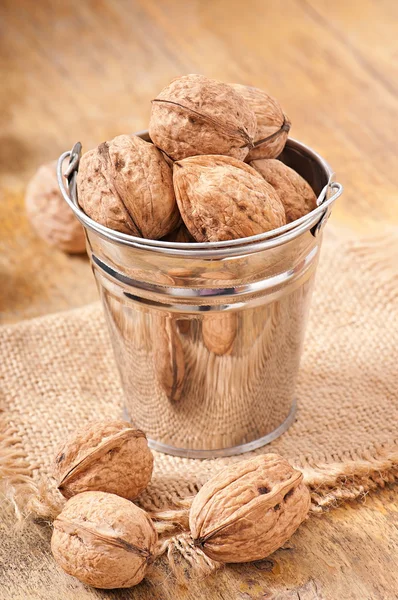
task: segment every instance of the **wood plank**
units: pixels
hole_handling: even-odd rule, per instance
[[[398,536],[393,534],[398,524],[397,493],[387,489],[367,498],[365,503],[342,507],[320,517],[313,517],[303,525],[286,546],[267,559],[250,565],[230,565],[203,581],[189,581],[186,587],[179,587],[164,564],[154,577],[129,590],[104,592],[84,586],[58,569],[49,552],[50,526],[31,524],[19,533],[10,536],[14,523],[11,508],[3,503],[0,527],[2,541],[0,545],[0,600],[46,600],[50,598],[66,600],[96,598],[147,600],[230,600],[393,600],[397,598],[398,578],[396,559],[398,552]]]

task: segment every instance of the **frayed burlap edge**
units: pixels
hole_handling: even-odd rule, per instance
[[[398,441],[394,443],[371,448],[364,452],[360,458],[342,463],[333,463],[321,465],[292,465],[303,472],[304,481],[309,488],[311,496],[310,514],[321,514],[346,502],[364,498],[369,492],[398,482]],[[50,524],[62,510],[65,500],[47,480],[43,479],[37,482],[32,478],[33,470],[23,449],[22,439],[3,410],[0,414],[0,491],[13,508],[16,516],[16,527],[23,526],[32,519],[38,519],[46,521]],[[166,554],[168,563],[179,584],[185,584],[187,570],[190,577],[204,578],[223,565],[208,558],[199,548],[195,547],[189,533],[188,518],[192,497],[184,498],[176,497],[171,509],[149,513],[154,522],[159,538],[157,557]],[[156,567],[152,575],[156,577]]]
[[[25,499],[36,493],[36,487],[31,476],[32,471],[23,448],[22,441],[19,437],[16,429],[7,417],[7,412],[0,408],[0,490],[7,500],[12,503],[18,522],[24,517],[26,505]]]

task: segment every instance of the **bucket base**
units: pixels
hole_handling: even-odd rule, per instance
[[[269,443],[276,439],[286,431],[294,421],[296,413],[297,405],[296,400],[294,400],[289,414],[283,423],[270,433],[262,437],[247,443],[231,447],[209,450],[187,449],[175,447],[157,441],[152,439],[148,438],[148,445],[151,449],[162,453],[180,457],[200,459],[211,458],[226,457],[241,454],[252,451]],[[126,409],[125,408],[124,413],[126,420],[129,420]]]

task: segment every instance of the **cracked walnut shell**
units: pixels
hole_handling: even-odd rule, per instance
[[[257,171],[245,163],[231,157],[211,155],[188,157],[174,164],[173,178],[178,206],[185,225],[197,242],[211,242],[244,238],[275,229],[285,224],[285,215],[283,206],[274,188],[266,182]]]
[[[26,213],[37,234],[47,243],[58,248],[63,251],[72,254],[77,254],[85,252],[85,237],[83,228],[63,198],[58,184],[56,171],[57,161],[53,161],[41,166],[30,181],[26,189],[25,200]]]
[[[269,159],[260,159],[249,162],[276,191],[285,209],[287,223],[290,223],[314,210],[317,205],[317,198],[313,190],[306,180],[295,171],[280,161]]]
[[[133,428],[131,424],[123,421],[100,421],[90,423],[80,429],[69,439],[64,443],[55,459],[54,475],[57,480],[58,488],[65,498],[70,498],[76,494],[87,491],[102,491],[116,494],[131,500],[137,497],[147,486],[151,478],[153,466],[153,456],[148,446],[145,434],[141,431]]]
[[[291,536],[307,516],[310,505],[310,494],[304,482],[302,473],[291,467],[287,461],[277,454],[267,454],[233,464],[210,479],[200,490],[194,499],[190,510],[189,523],[191,532],[195,545],[201,548],[205,554],[214,560],[227,563],[256,561],[265,558],[283,545]]]
[[[178,225],[180,218],[174,195],[171,170],[160,150],[150,143],[143,140],[137,136],[121,135],[112,140],[101,144],[96,148],[84,154],[80,161],[77,182],[78,202],[86,214],[95,221],[107,227],[127,234],[150,239],[159,239],[174,230]]]
[[[242,95],[255,113],[257,121],[257,129],[254,141],[254,148],[251,149],[246,159],[247,162],[257,158],[275,158],[281,153],[287,140],[291,125],[290,121],[283,111],[277,100],[270,96],[262,90],[255,87],[238,84],[230,84],[233,88]]]
[[[116,495],[102,492],[85,492],[70,499],[55,521],[51,543],[52,552],[57,563],[69,574],[74,576],[84,583],[102,589],[125,588],[138,584],[144,577],[148,566],[153,560],[157,538],[153,523],[145,512],[131,502]]]
[[[252,146],[257,124],[254,112],[242,96],[227,84],[200,75],[192,74],[174,79],[153,101],[149,129],[149,133],[153,142],[174,160],[180,160],[189,156],[208,154],[224,154],[243,160]]]

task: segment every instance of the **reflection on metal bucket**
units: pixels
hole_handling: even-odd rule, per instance
[[[267,443],[285,431],[294,419],[295,408],[294,395],[310,300],[321,241],[321,230],[329,214],[331,206],[341,192],[341,185],[332,182],[331,171],[320,157],[300,143],[290,140],[280,158],[307,179],[319,197],[318,208],[298,221],[275,232],[229,242],[201,244],[182,244],[144,240],[109,230],[93,222],[77,207],[75,178],[78,159],[72,152],[68,194],[61,184],[65,198],[86,228],[89,253],[108,324],[126,399],[126,415],[140,428],[146,432],[153,448],[181,456],[198,457],[222,456],[240,453]],[[60,157],[59,172],[63,161],[71,152]]]

